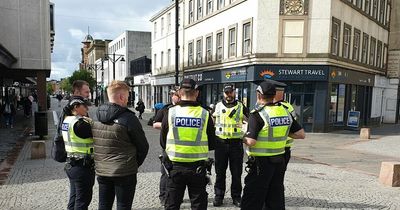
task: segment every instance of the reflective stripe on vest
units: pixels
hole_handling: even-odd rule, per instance
[[[168,119],[169,127],[166,144],[166,152],[170,160],[176,162],[194,162],[208,159],[208,145],[207,128],[209,113],[200,106],[190,106],[182,107],[178,105],[170,108],[168,112]]]
[[[294,116],[296,120],[296,116],[294,108],[290,103],[286,101],[283,101],[280,103],[287,107],[287,109],[289,112],[289,114],[290,112],[293,118]],[[286,147],[291,147],[293,144],[294,140],[290,137],[288,137],[286,143]]]
[[[62,133],[65,145],[66,152],[69,154],[92,154],[93,152],[93,138],[88,138],[84,139],[79,137],[74,133],[74,129],[73,128],[76,122],[78,122],[81,117],[77,116],[69,116],[64,119],[62,126]]]
[[[265,106],[259,113],[264,122],[264,125],[260,132],[258,133],[257,142],[254,146],[247,148],[247,154],[250,156],[273,156],[283,154],[285,150],[286,141],[290,130],[290,127],[292,123],[292,119],[288,111],[284,107],[280,106]]]
[[[219,138],[224,139],[233,139],[242,138],[243,136],[242,126],[243,116],[243,107],[242,103],[238,102],[236,106],[229,108],[227,108],[222,102],[218,102],[220,103],[217,103],[214,115],[216,117],[216,121],[215,125],[216,129],[215,133]],[[235,114],[231,117],[229,117],[229,116],[233,110],[236,110]],[[225,109],[225,112],[221,111]]]

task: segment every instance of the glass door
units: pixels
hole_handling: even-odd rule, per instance
[[[306,131],[310,131],[312,130],[313,122],[313,118],[314,110],[313,112],[314,104],[314,94],[309,94],[291,93],[287,93],[286,96],[286,100],[291,103],[295,111],[296,115],[295,117],[298,122],[302,125],[305,130]]]

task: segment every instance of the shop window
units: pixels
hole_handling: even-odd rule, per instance
[[[342,123],[344,120],[345,94],[346,90],[346,86],[343,84],[332,84],[330,93],[330,97],[329,118],[329,122],[332,123]]]
[[[304,97],[304,105],[302,111],[302,118],[303,118],[302,122],[305,123],[313,123],[313,113],[314,95],[312,94],[305,94]]]

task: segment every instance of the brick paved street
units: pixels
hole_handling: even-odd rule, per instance
[[[359,141],[354,133],[334,133],[330,134],[310,134],[307,140],[296,143],[293,153],[296,157],[289,165],[286,180],[286,203],[287,209],[400,209],[400,189],[385,187],[379,184],[376,174],[379,170],[380,162],[384,160],[400,160],[395,152],[376,154],[375,148],[384,148],[383,151],[399,151],[395,142],[399,139],[394,133],[392,138],[379,136],[379,139],[372,141]],[[30,160],[30,140],[28,139],[5,185],[0,186],[0,209],[25,209],[65,209],[67,203],[69,184],[63,169],[63,165],[48,158],[44,160]],[[133,209],[161,209],[158,199],[159,163],[157,158],[160,148],[158,144],[159,139],[158,132],[145,124],[150,114],[145,114],[145,120],[141,121],[145,130],[150,146],[149,155],[144,164],[140,169],[134,202]],[[212,208],[213,189],[209,185],[209,209],[236,209],[231,203],[229,190],[226,195],[225,204],[222,208]],[[92,204],[89,209],[97,209],[98,199],[98,186],[96,182]],[[49,116],[49,133],[54,133],[54,129],[51,112]],[[187,194],[182,209],[189,209]],[[51,149],[51,141],[47,141],[47,156]],[[383,146],[388,142],[389,147]],[[93,109],[90,116],[94,116]],[[370,161],[375,157],[376,161]]]

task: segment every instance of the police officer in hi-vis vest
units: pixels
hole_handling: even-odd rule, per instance
[[[179,91],[181,99],[176,105],[171,107],[167,110],[162,122],[161,137],[161,146],[165,151],[172,164],[170,168],[166,168],[168,171],[167,191],[165,209],[170,210],[178,210],[183,200],[185,190],[187,185],[191,204],[191,209],[198,210],[202,210],[207,209],[208,195],[206,191],[207,179],[206,174],[208,155],[209,151],[214,149],[215,145],[215,132],[213,122],[208,111],[202,107],[200,103],[195,101],[199,93],[196,82],[191,79],[184,79],[181,83]]]
[[[92,157],[93,151],[93,139],[91,127],[92,120],[86,117],[88,110],[88,104],[83,100],[77,98],[70,101],[69,105],[72,109],[72,116],[67,116],[64,120],[62,126],[62,133],[65,145],[65,149],[67,153],[67,157],[65,169],[70,182],[70,195],[68,205],[68,210],[87,209],[92,199],[92,190],[94,183],[95,176],[94,167],[94,162]]]
[[[215,198],[213,204],[215,206],[222,206],[226,188],[226,172],[229,162],[229,166],[232,177],[231,190],[231,197],[235,206],[240,207],[242,189],[241,178],[243,167],[243,150],[242,139],[244,134],[242,128],[244,120],[248,118],[249,112],[242,102],[235,100],[236,96],[234,84],[230,83],[225,84],[223,89],[224,95],[224,99],[216,105],[212,115],[215,120],[215,130],[217,138],[215,153],[215,161],[216,181],[214,186]]]
[[[250,113],[248,124],[248,129],[243,141],[248,147],[246,151],[249,157],[248,166],[248,174],[245,178],[245,183],[241,205],[241,209],[250,210],[261,210],[265,202],[266,209],[277,210],[285,209],[285,203],[283,182],[285,167],[285,147],[288,136],[297,139],[301,139],[305,138],[305,134],[303,130],[296,120],[292,118],[288,110],[279,103],[274,103],[274,97],[276,93],[276,88],[274,84],[264,80],[256,89],[258,108]]]

